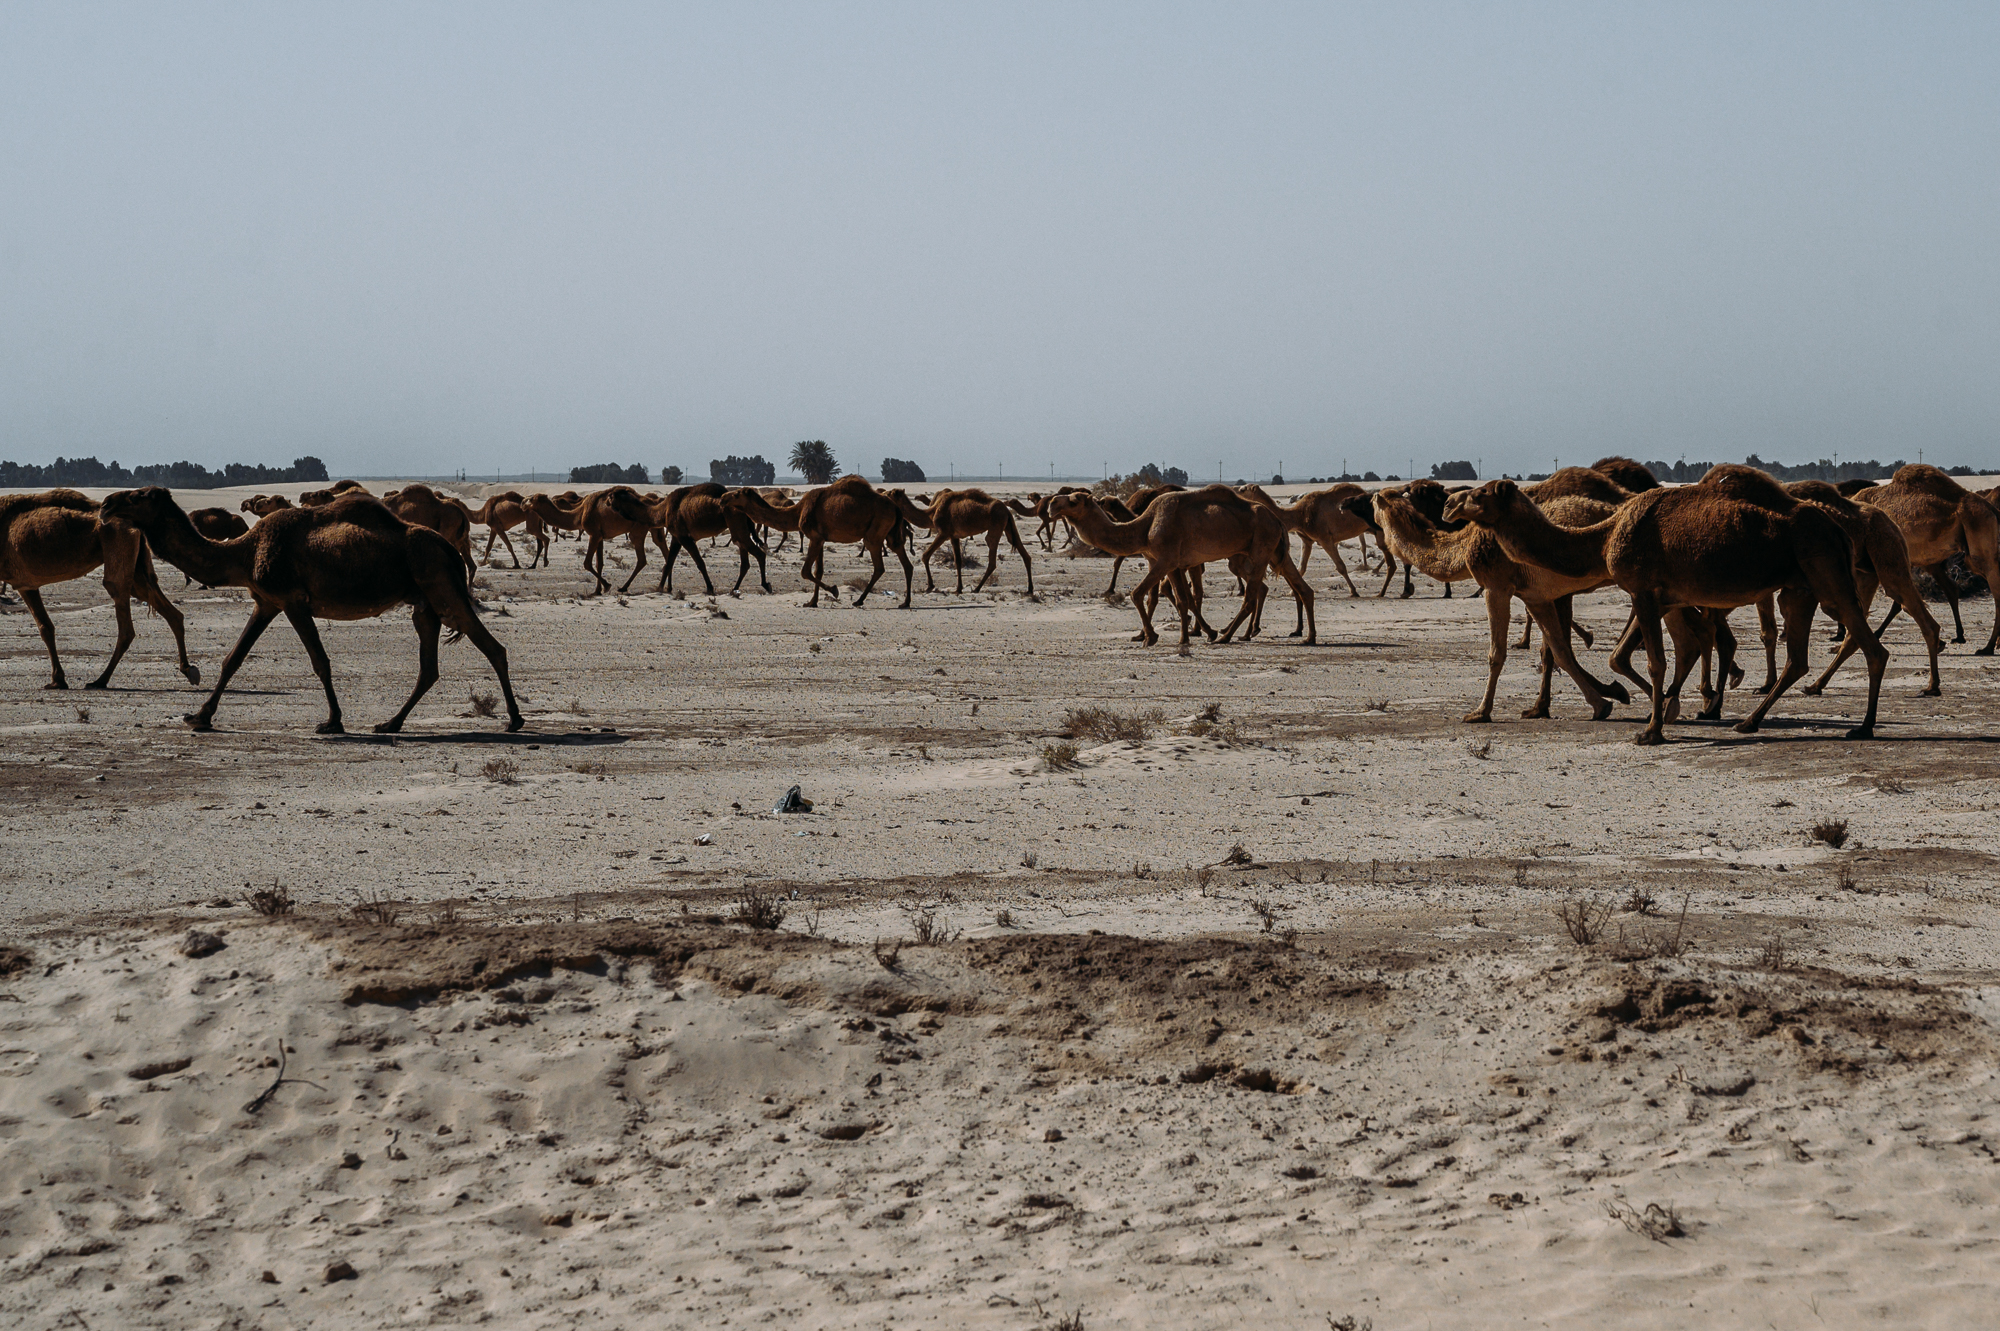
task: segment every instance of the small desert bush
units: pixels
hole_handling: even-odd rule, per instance
[[[1810,830],[1810,837],[1836,850],[1844,846],[1849,837],[1848,822],[1844,819],[1828,819],[1817,822]]]
[[[378,891],[357,892],[357,899],[351,907],[351,912],[356,918],[384,926],[392,926],[396,924],[401,912],[400,905],[384,896]]]
[[[1037,868],[1039,863],[1039,856],[1037,851],[1033,849],[1027,849],[1022,852],[1018,862],[1020,866],[1031,870]]]
[[[1102,742],[1120,741],[1141,742],[1150,738],[1164,717],[1163,711],[1157,707],[1138,713],[1123,714],[1101,706],[1091,705],[1067,710],[1061,725],[1061,735],[1071,739],[1092,739]]]
[[[1562,904],[1555,913],[1573,941],[1580,947],[1587,947],[1597,942],[1613,910],[1611,903],[1580,899]]]
[[[1262,899],[1254,899],[1246,903],[1261,922],[1262,931],[1267,932],[1273,931],[1278,921],[1282,908]]]
[[[1014,917],[1011,910],[1003,909],[996,911],[994,918],[994,926],[1005,929],[1011,929],[1016,927]]]
[[[295,902],[286,888],[274,883],[271,887],[255,889],[248,894],[249,903],[258,914],[269,917],[285,916],[294,913]]]
[[[1040,761],[1044,770],[1054,772],[1070,770],[1078,766],[1079,748],[1073,741],[1063,740],[1044,743],[1041,748]]]
[[[480,769],[482,776],[491,783],[503,785],[519,785],[519,763],[513,759],[504,757],[496,757],[485,762]]]
[[[497,696],[489,693],[483,694],[469,686],[469,701],[473,714],[478,717],[489,718],[496,716],[499,700]]]
[[[885,942],[877,937],[872,946],[871,951],[874,958],[885,970],[896,971],[900,969],[900,952],[903,944],[900,939]]]
[[[1663,1242],[1669,1238],[1684,1237],[1686,1232],[1676,1206],[1649,1203],[1640,1211],[1624,1201],[1614,1201],[1605,1204],[1609,1218],[1622,1224],[1630,1231],[1657,1242]]]
[[[76,720],[80,723],[87,724],[91,721],[92,713],[91,709],[86,706],[77,706],[75,709]]]
[[[743,924],[753,929],[774,930],[780,927],[788,914],[786,899],[776,892],[765,894],[746,889],[735,901],[729,917],[733,922]]]
[[[912,906],[904,908],[910,923],[913,942],[920,946],[934,946],[949,943],[957,939],[963,930],[952,930],[940,911],[930,906]]]

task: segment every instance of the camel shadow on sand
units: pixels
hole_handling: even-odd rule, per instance
[[[511,734],[488,730],[468,730],[442,733],[403,732],[394,734],[350,733],[315,737],[324,742],[334,744],[433,744],[577,746],[595,746],[616,745],[630,742],[630,737],[613,731],[592,731],[557,733],[524,731]]]

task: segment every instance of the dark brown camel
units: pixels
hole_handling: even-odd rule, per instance
[[[722,501],[727,487],[711,482],[677,488],[650,506],[656,522],[655,540],[663,530],[672,540],[665,552],[665,564],[659,589],[671,591],[673,566],[682,548],[686,550],[703,578],[709,596],[716,591],[698,547],[698,541],[727,532],[739,552],[739,575],[733,589],[740,589],[753,556],[760,570],[760,583],[766,593],[772,591],[768,578],[765,547],[756,535],[752,522],[737,509],[726,507]]]
[[[298,634],[325,692],[330,714],[317,733],[343,733],[341,713],[315,619],[356,620],[376,617],[400,605],[412,605],[420,646],[420,674],[412,694],[395,716],[373,728],[379,733],[395,733],[438,677],[437,650],[441,624],[472,640],[493,667],[505,698],[511,733],[524,724],[511,687],[505,651],[480,622],[458,554],[435,530],[403,522],[378,501],[365,495],[345,497],[321,506],[272,514],[243,536],[217,543],[202,537],[164,488],[149,487],[110,495],[105,502],[105,515],[140,530],[164,559],[205,584],[243,586],[254,600],[252,613],[201,710],[185,718],[195,731],[209,731],[224,690],[272,619],[283,612]]]
[[[798,530],[807,547],[800,575],[815,586],[808,608],[817,608],[822,591],[839,603],[839,589],[824,582],[825,545],[831,543],[859,543],[870,553],[874,572],[853,603],[858,609],[885,572],[884,548],[894,552],[906,575],[906,596],[899,608],[911,609],[913,593],[913,566],[904,548],[909,526],[895,501],[859,476],[851,475],[807,492],[795,505],[776,506],[751,489],[730,489],[723,501],[758,523],[779,530]]]
[[[144,539],[136,528],[104,517],[99,505],[75,490],[58,489],[40,493],[0,496],[0,581],[12,585],[27,605],[41,635],[50,660],[52,675],[48,690],[69,688],[56,648],[54,627],[40,594],[40,587],[81,577],[102,566],[104,587],[113,601],[119,635],[102,673],[84,688],[103,689],[136,636],[128,603],[135,597],[146,601],[168,624],[176,643],[180,670],[190,683],[200,683],[200,671],[186,659],[183,617],[159,588]]]

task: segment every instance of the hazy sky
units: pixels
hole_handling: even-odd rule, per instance
[[[1619,452],[1670,458],[1872,456],[2000,464],[2000,6],[1914,4],[1028,4],[94,5],[0,6],[0,457],[282,462],[315,452],[339,474],[517,470],[610,459],[686,466],[819,437],[872,472],[884,455],[1008,474],[1178,464],[1198,476],[1324,472],[1479,457],[1487,474]]]

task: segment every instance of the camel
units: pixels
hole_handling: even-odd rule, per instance
[[[294,507],[293,503],[282,495],[259,495],[243,500],[239,506],[239,511],[253,514],[261,518],[277,511]]]
[[[1645,465],[1629,457],[1613,455],[1594,462],[1589,469],[1607,478],[1627,491],[1635,494],[1661,488],[1661,483]]]
[[[298,506],[305,507],[321,506],[345,494],[358,493],[365,495],[370,493],[358,482],[351,479],[344,479],[324,489],[304,492],[298,497]]]
[[[1284,526],[1272,510],[1219,485],[1192,491],[1178,490],[1153,494],[1144,512],[1127,523],[1114,523],[1099,503],[1088,495],[1074,494],[1053,499],[1049,511],[1071,524],[1083,539],[1099,549],[1118,556],[1146,555],[1149,571],[1130,595],[1141,620],[1143,642],[1157,644],[1148,594],[1176,574],[1189,573],[1198,581],[1203,564],[1225,559],[1245,582],[1244,604],[1220,636],[1225,642],[1260,609],[1266,593],[1266,572],[1274,563],[1306,610],[1306,644],[1317,642],[1312,593],[1291,559]],[[1181,644],[1189,642],[1189,621],[1185,603],[1181,613]]]
[[[569,520],[561,524],[579,531],[588,540],[583,566],[596,580],[595,594],[601,595],[612,586],[603,573],[606,542],[622,536],[628,537],[636,556],[635,566],[618,590],[623,595],[647,563],[645,541],[656,524],[653,512],[631,486],[616,486],[588,495],[578,507],[567,512],[555,511]],[[546,501],[546,497],[537,495],[534,499]]]
[[[341,712],[315,619],[356,620],[376,617],[400,605],[411,604],[420,646],[420,673],[411,696],[392,718],[373,727],[377,733],[398,733],[412,709],[438,678],[438,640],[441,624],[472,640],[493,667],[507,704],[510,734],[524,723],[511,687],[505,650],[480,622],[458,554],[437,531],[403,521],[372,497],[354,494],[317,507],[273,514],[245,535],[220,543],[202,537],[164,488],[148,487],[107,496],[104,513],[141,530],[162,558],[209,585],[235,585],[250,591],[254,609],[203,707],[184,719],[196,732],[209,732],[223,692],[268,624],[281,612],[292,622],[325,692],[330,716],[315,729],[322,734],[344,733]]]
[[[1480,703],[1462,719],[1467,723],[1488,724],[1508,650],[1513,599],[1519,598],[1543,631],[1540,689],[1536,703],[1522,714],[1525,719],[1549,716],[1553,669],[1558,663],[1575,682],[1591,707],[1593,721],[1607,718],[1613,702],[1629,702],[1629,693],[1615,681],[1600,681],[1583,668],[1571,649],[1573,596],[1606,585],[1610,580],[1604,569],[1551,570],[1513,559],[1487,525],[1496,518],[1477,504],[1457,511],[1480,492],[1457,493],[1442,515],[1447,521],[1464,523],[1458,531],[1441,531],[1424,520],[1405,494],[1390,489],[1374,495],[1374,509],[1389,542],[1426,571],[1456,573],[1460,567],[1481,587],[1487,606],[1489,626],[1489,678]],[[1602,520],[1615,510],[1610,504],[1568,495],[1539,506],[1511,487],[1508,493],[1540,521],[1571,528]]]
[[[815,587],[807,608],[817,608],[822,590],[839,603],[839,590],[823,581],[826,543],[861,543],[871,556],[874,572],[853,603],[858,609],[885,572],[884,546],[893,552],[905,571],[906,595],[899,608],[911,609],[913,594],[913,564],[904,549],[909,525],[897,503],[856,474],[810,490],[793,505],[775,505],[753,490],[738,488],[726,492],[723,503],[746,514],[751,520],[777,530],[798,530],[807,547],[800,574]]]
[[[671,590],[673,566],[681,549],[686,549],[703,579],[709,596],[716,592],[698,547],[699,540],[726,532],[739,551],[739,576],[734,587],[739,589],[754,555],[760,570],[760,583],[766,593],[773,591],[768,580],[765,546],[756,537],[752,523],[739,511],[725,506],[722,501],[727,489],[718,483],[711,482],[677,488],[657,503],[649,505],[656,520],[655,541],[663,529],[671,538],[659,589]]]
[[[469,510],[460,502],[438,494],[424,483],[413,483],[401,489],[384,494],[380,501],[402,520],[437,531],[458,551],[467,571],[468,579],[476,577],[478,570],[471,551]],[[367,493],[355,484],[351,490],[342,493]]]
[[[470,514],[469,521],[489,527],[489,539],[480,559],[490,565],[492,546],[497,538],[509,551],[513,569],[521,568],[517,554],[507,534],[513,527],[523,527],[536,544],[528,569],[547,564],[550,544],[545,523],[527,507],[527,502],[517,491],[506,491],[488,495],[479,509]]]
[[[1023,561],[1030,596],[1033,592],[1032,565],[1009,505],[978,489],[946,490],[935,495],[925,511],[905,498],[904,518],[914,526],[922,525],[936,533],[921,557],[927,580],[927,591],[936,591],[930,562],[937,549],[950,542],[957,581],[954,593],[964,593],[961,542],[969,538],[985,537],[988,548],[988,562],[973,592],[981,591],[996,571],[999,545],[1004,536]]]
[[[1278,513],[1288,531],[1298,532],[1302,536],[1301,575],[1306,571],[1314,545],[1324,549],[1355,599],[1361,597],[1338,550],[1341,541],[1364,538],[1370,531],[1379,531],[1371,516],[1365,517],[1350,505],[1367,493],[1358,485],[1343,483],[1302,495],[1289,506],[1280,505],[1258,485],[1244,485],[1237,491],[1256,502],[1264,503]],[[1386,562],[1385,580],[1376,597],[1384,596],[1396,573],[1395,561],[1384,546]]]
[[[56,489],[44,493],[0,495],[0,581],[12,586],[27,605],[38,628],[50,660],[52,676],[45,689],[63,690],[69,687],[56,647],[54,627],[38,589],[44,586],[81,577],[102,566],[104,585],[114,604],[118,637],[101,675],[83,687],[103,690],[136,636],[128,602],[135,597],[145,600],[168,624],[176,643],[180,670],[191,684],[200,683],[200,671],[187,660],[183,618],[159,587],[144,540],[135,528],[104,518],[100,506],[73,489]]]
[[[212,540],[224,540],[247,533],[249,526],[240,515],[217,506],[190,511],[188,515],[191,522],[202,535]],[[192,579],[184,573],[184,588],[192,584]]]
[[[1887,512],[1903,534],[1912,563],[1928,570],[1943,588],[1954,619],[1954,643],[1965,642],[1956,587],[1941,567],[1957,554],[1964,554],[1968,563],[1994,590],[1996,606],[2000,608],[2000,512],[1987,500],[1970,491],[1940,469],[1922,464],[1910,464],[1898,469],[1890,482],[1858,491],[1852,499]],[[2000,636],[2000,609],[1996,609],[1995,626],[1984,646],[1976,650],[1975,655],[1993,655]]]
[[[1684,650],[1668,687],[1661,618],[1672,606],[1728,611],[1775,592],[1785,621],[1788,664],[1776,687],[1734,729],[1753,734],[1776,699],[1805,672],[1812,614],[1821,605],[1828,606],[1858,642],[1871,668],[1867,715],[1847,738],[1872,738],[1887,654],[1869,628],[1856,596],[1853,544],[1833,517],[1815,504],[1798,502],[1762,472],[1742,470],[1727,482],[1648,491],[1620,506],[1607,520],[1577,530],[1534,519],[1532,506],[1517,501],[1511,480],[1489,482],[1458,505],[1501,518],[1491,530],[1511,558],[1572,576],[1587,576],[1601,566],[1632,597],[1635,616],[1648,652],[1653,686],[1650,722],[1635,739],[1642,746],[1663,743],[1668,708],[1695,660]]]

